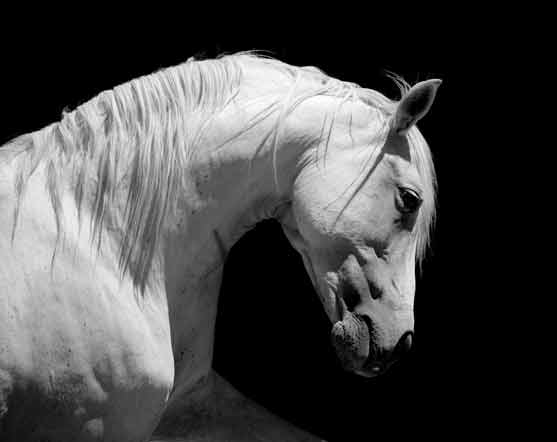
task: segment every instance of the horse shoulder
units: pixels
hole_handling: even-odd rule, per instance
[[[0,393],[0,440],[36,440],[41,437],[57,440],[141,440],[154,429],[173,385],[174,368],[167,321],[163,309],[148,301],[139,303],[132,291],[104,266],[61,247],[52,262],[52,235],[24,211],[14,242],[11,242],[11,223],[0,225]],[[6,214],[2,211],[0,216],[4,222]]]

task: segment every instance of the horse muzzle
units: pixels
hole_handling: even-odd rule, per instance
[[[340,319],[333,324],[331,333],[332,343],[344,368],[348,370],[367,377],[376,376],[384,372],[397,360],[409,352],[412,345],[413,335],[413,316],[411,311],[394,311],[379,299],[374,299],[370,292],[370,285],[355,257],[351,254],[346,260],[339,272],[339,289],[336,293],[338,314]]]
[[[374,341],[374,335],[373,326],[368,318],[352,313],[348,313],[343,320],[336,322],[333,326],[331,333],[332,343],[343,367],[347,370],[366,377],[374,377],[383,373],[394,363],[411,350],[413,338],[413,331],[407,331],[400,337],[393,349],[383,348]]]

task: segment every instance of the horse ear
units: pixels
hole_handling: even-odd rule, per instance
[[[431,79],[416,84],[404,95],[398,104],[391,128],[398,134],[404,134],[423,117],[427,114],[435,98],[437,90],[442,81],[439,79]]]

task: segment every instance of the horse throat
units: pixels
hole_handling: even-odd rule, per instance
[[[211,370],[213,355],[214,333],[219,294],[225,262],[230,249],[241,237],[261,220],[274,217],[286,201],[275,192],[271,174],[256,172],[250,179],[246,174],[238,173],[238,163],[235,161],[212,171],[215,182],[205,182],[204,186],[197,185],[196,192],[184,206],[182,213],[166,235],[164,256],[166,288],[175,368],[174,397],[180,397],[182,393],[192,390]],[[237,177],[233,189],[227,181],[232,173]],[[206,174],[201,166],[199,175]],[[259,180],[259,186],[251,179]]]

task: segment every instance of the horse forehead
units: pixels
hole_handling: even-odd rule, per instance
[[[382,149],[383,157],[383,161],[387,166],[394,181],[401,182],[408,181],[418,186],[422,186],[421,178],[417,167],[413,160],[413,156],[410,144],[407,137],[389,133]]]
[[[384,153],[394,157],[399,157],[409,163],[412,161],[411,148],[410,144],[406,136],[399,135],[391,131],[386,138],[383,150]]]
[[[404,157],[399,155],[387,154],[384,157],[383,162],[385,166],[385,169],[394,182],[400,184],[404,183],[413,184],[421,188],[423,184],[417,168],[415,164]]]

